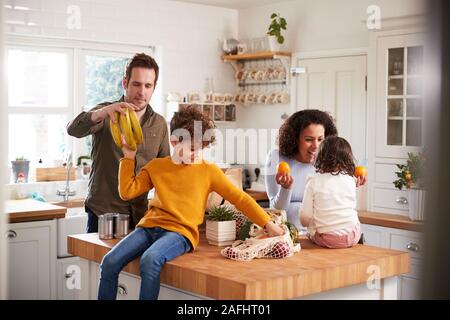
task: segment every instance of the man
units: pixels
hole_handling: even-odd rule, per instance
[[[101,103],[87,112],[82,112],[68,124],[67,131],[69,135],[79,138],[92,134],[92,169],[90,174],[88,195],[85,201],[85,208],[88,215],[87,232],[98,232],[98,216],[107,213],[130,213],[130,226],[133,228],[147,210],[147,200],[148,192],[135,199],[128,201],[121,200],[118,191],[118,177],[119,159],[123,156],[121,150],[115,144],[111,135],[109,121],[114,119],[114,112],[124,113],[124,107],[136,111],[143,131],[144,141],[137,149],[135,171],[137,172],[149,161],[156,157],[164,157],[170,154],[167,125],[165,119],[160,115],[154,112],[149,103],[158,80],[159,68],[155,60],[144,53],[133,55],[135,56],[128,62],[122,83],[124,90],[124,96],[118,101]]]

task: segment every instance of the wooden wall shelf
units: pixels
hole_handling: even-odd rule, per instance
[[[263,52],[249,53],[234,55],[223,55],[222,58],[225,61],[234,61],[245,60],[266,59],[272,59],[283,56],[284,57],[291,57],[291,53],[289,52],[279,52],[265,51]]]

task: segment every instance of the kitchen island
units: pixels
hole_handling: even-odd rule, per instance
[[[255,259],[249,262],[238,262],[227,259],[220,255],[221,247],[208,245],[202,233],[200,244],[194,252],[185,254],[167,263],[163,268],[161,275],[162,292],[165,297],[175,299],[181,295],[170,295],[170,292],[182,292],[182,299],[277,299],[397,299],[397,276],[409,272],[410,266],[410,258],[407,252],[361,245],[345,249],[326,249],[318,247],[306,238],[301,239],[302,250],[291,257],[283,259]],[[98,276],[98,265],[103,257],[119,240],[100,240],[97,233],[68,236],[68,252],[89,261],[91,265],[91,299],[95,299]],[[139,258],[125,266],[122,274],[130,275],[139,281]],[[119,286],[119,291],[124,289]]]

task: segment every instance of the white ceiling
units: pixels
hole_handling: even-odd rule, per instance
[[[168,0],[170,1],[174,1],[199,4],[206,5],[236,9],[244,9],[254,7],[262,6],[270,4],[292,1],[293,0]]]

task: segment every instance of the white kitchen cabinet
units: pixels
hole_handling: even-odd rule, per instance
[[[408,152],[420,152],[423,145],[423,116],[424,112],[423,97],[423,82],[424,74],[423,70],[424,44],[423,34],[419,33],[400,34],[377,38],[377,127],[376,155],[380,157],[397,158],[406,158]]]
[[[425,128],[424,118],[427,111],[423,98],[424,63],[427,52],[425,44],[423,20],[419,16],[414,19],[398,19],[398,21],[390,21],[391,27],[371,32],[368,71],[368,115],[367,119],[368,133],[369,176],[368,185],[369,190],[368,199],[368,211],[397,214],[408,216],[408,198],[405,192],[394,188],[393,181],[397,179],[395,173],[398,169],[395,164],[402,164],[406,162],[408,152],[416,153],[422,151]]]
[[[374,246],[410,252],[410,262],[411,260],[410,272],[399,277],[398,292],[398,297],[402,300],[420,299],[420,285],[423,278],[422,271],[423,259],[423,235],[418,232],[403,230],[372,225],[362,224],[362,231],[364,235],[364,244]]]
[[[122,271],[119,275],[117,295],[116,298],[118,300],[139,300],[140,284],[140,278],[134,275]],[[91,299],[96,300],[98,295],[98,287],[100,275],[99,264],[94,262],[90,262],[91,281],[90,285],[91,285],[90,293],[91,291]],[[86,259],[85,261],[89,263]]]
[[[119,275],[117,300],[138,300],[139,298],[141,280],[138,276],[125,272],[121,272]],[[162,284],[161,283],[160,289],[159,300],[197,300],[206,299],[205,297],[197,296],[176,288]],[[99,264],[91,261],[84,260],[85,262],[90,264],[90,270],[91,276],[90,289],[91,299],[96,300],[98,293],[99,269]]]
[[[369,225],[362,224],[362,231],[364,235],[364,244],[372,246],[387,248],[389,247],[388,243],[387,242],[388,239],[384,230],[377,226]]]
[[[89,263],[87,260],[76,257],[65,258],[57,259],[57,300],[88,300],[90,297],[90,272]]]
[[[7,225],[7,232],[9,255],[9,299],[56,299],[56,247],[57,243],[56,236],[56,220],[47,220],[45,221],[14,223]]]

